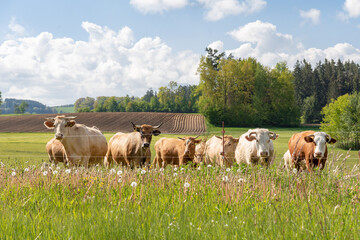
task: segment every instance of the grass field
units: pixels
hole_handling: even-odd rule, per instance
[[[53,107],[57,112],[58,113],[73,113],[75,112],[74,107]]]
[[[360,233],[359,220],[360,201],[359,180],[359,169],[357,151],[352,151],[346,157],[346,151],[330,146],[330,156],[325,170],[320,173],[316,171],[312,174],[287,172],[281,166],[281,158],[287,147],[287,142],[291,134],[306,129],[270,129],[281,135],[274,143],[277,155],[275,164],[268,169],[259,167],[235,166],[230,169],[202,166],[198,170],[188,166],[180,169],[167,168],[163,171],[158,169],[134,170],[125,169],[115,166],[113,170],[96,167],[86,170],[82,168],[66,170],[61,164],[59,168],[41,168],[41,162],[48,162],[45,147],[46,142],[53,137],[53,133],[0,133],[0,239],[170,239],[331,239],[357,239]],[[242,128],[228,128],[225,133],[238,137],[248,129]],[[161,137],[177,137],[181,135],[161,135],[153,138],[151,146],[154,155],[153,144]],[[220,134],[221,129],[212,127],[206,135]],[[114,133],[106,133],[108,140]]]

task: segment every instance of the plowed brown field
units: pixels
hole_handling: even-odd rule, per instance
[[[84,124],[88,126],[97,126],[101,131],[114,132],[129,132],[133,131],[131,123],[132,122],[136,124],[145,124],[158,125],[163,123],[160,129],[162,133],[191,134],[199,134],[206,131],[206,127],[204,117],[198,114],[165,113],[158,113],[138,112],[128,113],[130,112],[112,113],[107,112],[105,113],[81,113],[63,114],[67,116],[77,116],[76,122]],[[4,116],[0,116],[0,132],[48,132],[49,130],[44,126],[43,122],[46,117],[55,117],[57,114],[40,114],[38,115]]]

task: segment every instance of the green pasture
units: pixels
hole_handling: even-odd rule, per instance
[[[315,169],[313,173],[288,171],[282,169],[281,156],[286,150],[288,140],[292,134],[306,129],[277,128],[272,130],[281,136],[274,142],[277,155],[275,164],[268,169],[260,166],[250,167],[245,165],[235,166],[230,169],[202,165],[198,168],[187,166],[179,168],[168,167],[164,170],[155,168],[134,170],[115,166],[111,170],[101,167],[67,169],[62,166],[41,167],[41,162],[48,162],[45,146],[46,142],[53,137],[53,132],[43,133],[0,133],[0,239],[358,239],[360,235],[359,219],[360,203],[359,170],[357,151],[350,151],[350,157],[346,158],[346,151],[331,146],[327,167],[321,173]],[[248,129],[242,128],[226,128],[226,134],[238,137]],[[211,128],[203,137],[221,134],[221,128]],[[151,146],[154,157],[154,143],[161,137],[177,137],[182,135],[162,135],[153,138]],[[115,133],[105,133],[107,140]]]

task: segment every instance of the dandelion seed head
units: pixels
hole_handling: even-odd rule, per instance
[[[230,168],[226,168],[226,172],[230,172],[231,169]]]
[[[225,182],[228,182],[229,180],[228,176],[224,176],[222,180]]]
[[[67,169],[66,168],[65,173],[70,174],[71,173],[71,169]]]
[[[58,172],[59,171],[55,170],[52,172],[54,175],[58,174]]]
[[[25,168],[24,171],[25,172],[29,172],[29,168]]]
[[[209,168],[211,168],[213,166],[210,164],[206,166]]]
[[[48,175],[48,171],[44,171],[43,174],[43,176],[47,176]]]
[[[117,173],[118,176],[122,175],[123,171],[122,173],[122,170],[119,170]]]
[[[173,176],[175,177],[179,174],[176,173],[174,173]]]
[[[132,182],[131,184],[132,185],[130,186],[135,188],[137,185],[137,183],[136,182]]]
[[[110,169],[109,173],[111,174],[115,174],[116,172],[117,171],[113,168],[111,169]]]
[[[187,181],[184,185],[185,188],[189,188],[190,186],[190,185]]]
[[[141,170],[141,174],[143,175],[146,174],[146,170]]]
[[[16,176],[16,172],[14,170],[11,174],[13,177]]]

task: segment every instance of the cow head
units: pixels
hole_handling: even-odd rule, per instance
[[[203,140],[200,144],[196,145],[195,150],[195,163],[200,163],[202,162],[205,151],[205,146],[206,142],[204,141]]]
[[[66,136],[68,131],[66,131],[66,128],[70,128],[74,126],[76,122],[73,120],[77,117],[66,117],[63,115],[59,115],[61,116],[57,116],[54,118],[46,118],[44,124],[48,129],[54,129],[56,139],[62,141]]]
[[[231,154],[235,152],[235,149],[239,141],[239,138],[235,138],[231,136],[224,136],[224,150],[222,147],[219,154],[222,156],[229,154]],[[215,136],[215,137],[221,140],[221,144],[223,140],[223,137],[219,136]]]
[[[315,158],[320,158],[324,157],[326,150],[326,143],[332,144],[336,143],[336,139],[330,137],[330,135],[329,135],[324,132],[315,132],[315,133],[304,137],[304,140],[309,143],[314,143],[315,146],[314,155]]]
[[[157,129],[163,124],[161,123],[160,125],[156,126],[149,125],[145,124],[141,125],[135,125],[135,124],[131,122],[135,131],[140,133],[140,135],[142,143],[142,147],[145,148],[149,148],[151,143],[152,138],[153,134],[154,136],[158,136],[161,132],[161,131]]]
[[[201,139],[197,140],[195,139],[200,136],[195,136],[197,137],[182,137],[184,138],[177,137],[181,140],[184,141],[185,148],[184,153],[184,155],[188,156],[192,159],[194,157],[195,153],[195,144],[200,143],[202,141]]]
[[[271,140],[275,140],[279,135],[264,129],[258,129],[256,130],[251,132],[244,137],[249,141],[253,141],[256,140],[256,142],[257,156],[260,157],[265,158],[270,156],[270,152]]]

